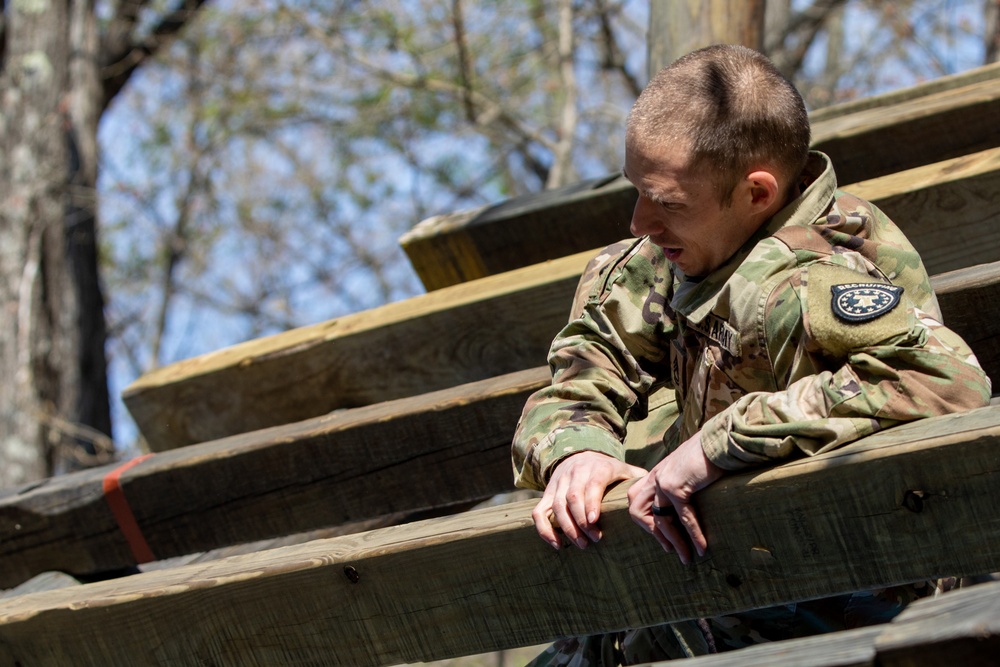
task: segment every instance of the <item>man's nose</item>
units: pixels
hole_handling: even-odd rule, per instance
[[[633,236],[638,237],[644,236],[652,233],[656,230],[651,213],[650,207],[656,205],[644,197],[640,196],[637,201],[634,208],[630,224],[630,232]]]

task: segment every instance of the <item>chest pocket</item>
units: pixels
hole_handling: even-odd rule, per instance
[[[682,441],[694,435],[707,420],[724,410],[746,393],[736,380],[739,357],[733,354],[733,341],[724,338],[720,341],[690,330],[686,335],[673,340],[671,350],[671,366],[674,376],[674,384],[682,413],[680,423]]]

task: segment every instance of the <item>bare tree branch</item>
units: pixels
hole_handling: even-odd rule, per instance
[[[170,42],[208,0],[186,0],[174,11],[163,17],[150,33],[139,41],[134,41],[134,33],[139,14],[149,0],[123,1],[121,21],[111,40],[118,43],[106,42],[101,52],[105,54],[102,76],[104,84],[104,96],[102,110],[106,108],[127,83],[137,68]]]
[[[0,0],[0,71],[1,73],[5,65],[6,45],[6,25],[5,0]]]
[[[624,55],[612,28],[611,18],[611,10],[604,0],[595,0],[597,15],[599,21],[604,55],[604,61],[602,67],[606,70],[610,70],[619,72],[633,97],[637,97],[642,91],[642,85],[634,75],[626,68]]]
[[[790,79],[800,69],[806,54],[831,13],[846,3],[846,0],[814,0],[812,4],[801,12],[791,14],[788,19],[788,24],[781,29],[768,30],[768,34],[775,41],[765,45],[765,49],[781,72]],[[789,37],[794,37],[792,44],[789,44]]]
[[[475,107],[471,97],[472,83],[472,76],[467,47],[462,10],[461,0],[453,0],[453,7],[452,16],[458,60],[460,81],[462,85],[463,93],[462,99],[467,120],[471,123],[475,123]]]
[[[985,27],[984,35],[985,43],[985,49],[984,64],[990,64],[1000,61],[1000,0],[987,0],[986,4],[984,21]]]
[[[296,20],[304,27],[305,31],[328,45],[330,49],[369,73],[376,78],[401,88],[445,94],[461,102],[467,94],[475,110],[474,124],[484,130],[494,124],[502,126],[524,141],[535,143],[550,151],[554,151],[556,147],[555,143],[540,132],[524,123],[515,112],[480,92],[449,81],[424,75],[411,75],[385,68],[366,58],[357,51],[339,40],[337,35],[331,35],[321,30],[302,16],[297,16]],[[285,10],[294,16],[291,10]]]
[[[559,18],[558,22],[559,38],[559,72],[562,85],[562,109],[558,131],[558,138],[553,155],[553,163],[546,182],[546,188],[554,188],[564,185],[572,180],[572,155],[578,119],[577,104],[577,85],[574,67],[573,12],[572,0],[560,0],[558,4]]]

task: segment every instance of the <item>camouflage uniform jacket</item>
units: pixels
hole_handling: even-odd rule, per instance
[[[813,152],[802,179],[800,195],[769,221],[726,263],[703,279],[686,279],[646,237],[635,240],[621,254],[605,256],[579,315],[553,341],[548,360],[554,377],[550,386],[533,394],[526,406],[512,444],[515,480],[520,487],[543,489],[554,466],[563,458],[580,450],[594,450],[624,459],[623,437],[629,420],[644,418],[649,391],[665,383],[675,388],[679,415],[664,436],[666,452],[700,431],[705,454],[715,464],[730,471],[782,459],[797,453],[818,454],[903,421],[979,407],[989,402],[990,384],[966,342],[945,326],[920,257],[897,227],[874,205],[839,190],[828,157]]]

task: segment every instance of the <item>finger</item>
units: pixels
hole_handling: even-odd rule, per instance
[[[632,521],[648,532],[654,535],[655,527],[650,509],[654,492],[652,482],[649,476],[647,475],[632,485],[627,492],[629,503],[629,513]]]
[[[585,547],[588,541],[596,541],[592,533],[593,529],[588,518],[587,498],[588,494],[587,486],[574,485],[566,495],[567,506],[567,510],[584,542],[581,546],[581,549]]]
[[[580,548],[586,548],[588,541],[579,528],[569,509],[568,504],[567,495],[565,491],[557,488],[554,497],[552,508],[553,514],[557,523],[562,529],[567,538],[569,539]]]
[[[686,539],[686,534],[676,522],[675,515],[672,514],[663,516],[654,516],[654,522],[656,529],[654,535],[658,535],[662,536],[661,545],[666,541],[672,548],[668,548],[664,545],[669,554],[671,551],[676,552],[682,563],[686,565],[690,563],[691,559],[691,551]]]
[[[603,498],[604,491],[599,484],[588,484],[585,490],[583,504],[585,515],[584,517],[587,534],[593,542],[598,542],[602,536],[602,532],[597,524],[600,517],[601,505]]]
[[[654,514],[653,519],[656,529],[672,546],[683,564],[688,565],[691,560],[691,550],[687,539],[687,535],[680,520],[679,508],[687,505],[682,500],[668,496],[658,484],[654,484],[654,505],[665,510],[659,517]]]
[[[702,530],[695,511],[693,507],[690,503],[682,503],[677,506],[677,512],[680,524],[683,526],[691,542],[699,556],[704,556],[707,546],[707,540]]]
[[[532,518],[534,522],[536,530],[541,539],[558,551],[561,546],[561,542],[552,523],[552,510],[551,512],[552,501],[551,497],[543,496],[532,512]]]
[[[676,553],[672,543],[664,535],[661,531],[654,526],[650,532],[667,554]]]

